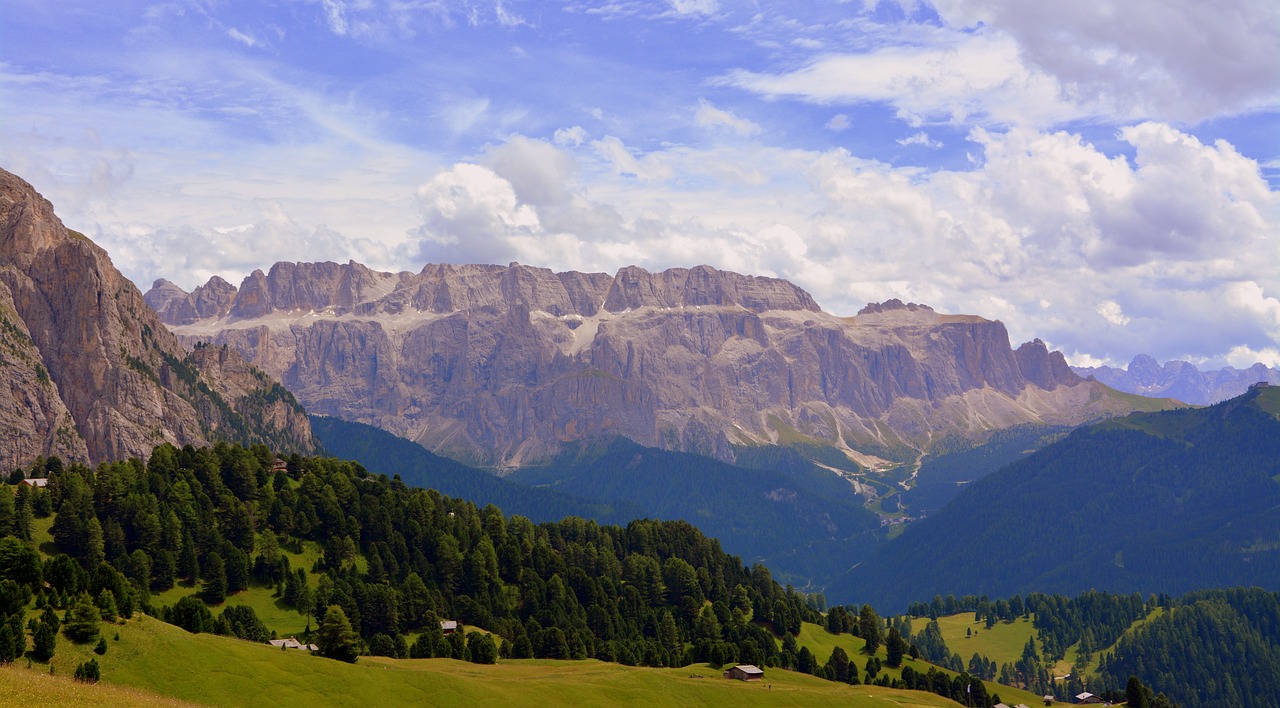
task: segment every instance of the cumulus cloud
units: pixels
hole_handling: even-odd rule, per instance
[[[848,116],[842,113],[834,115],[825,125],[825,127],[830,130],[837,132],[843,131],[847,129],[851,126],[851,122]]]
[[[741,136],[751,136],[759,133],[763,130],[758,124],[748,119],[742,118],[728,111],[717,108],[707,100],[700,98],[698,108],[695,115],[694,122],[698,127],[719,128],[726,128]]]
[[[1269,0],[1234,0],[1206,3],[1189,0],[1095,0],[1034,6],[1018,0],[937,0],[934,5],[945,20],[956,25],[989,27],[1015,40],[1021,59],[1054,77],[1073,102],[1107,104],[1123,115],[1194,121],[1217,115],[1236,113],[1276,103],[1280,90],[1280,6]]]
[[[908,146],[916,145],[926,147],[933,149],[938,149],[943,147],[943,143],[930,137],[925,131],[920,131],[906,138],[895,140],[899,145]]]
[[[954,33],[939,30],[931,42],[914,45],[888,45],[858,53],[823,53],[798,69],[776,72],[735,70],[720,78],[718,82],[771,97],[791,97],[822,104],[884,102],[908,114],[957,123],[980,120],[1006,124],[1048,124],[1098,111],[1092,107],[1079,108],[1062,100],[1058,83],[1050,76],[1021,62],[1016,43],[1009,37],[992,32]]]
[[[1122,327],[1128,324],[1130,320],[1123,312],[1121,307],[1118,303],[1109,300],[1099,303],[1094,310],[1106,321],[1116,326]]]
[[[510,183],[520,201],[531,204],[551,204],[562,203],[568,198],[572,180],[577,171],[576,161],[570,154],[545,141],[515,135],[505,142],[488,150],[485,162],[497,174]]]
[[[423,222],[414,235],[409,250],[412,257],[423,261],[460,263],[483,262],[502,262],[516,257],[517,251],[511,244],[511,239],[540,233],[542,229],[536,212],[528,205],[519,203],[513,185],[487,167],[462,162],[436,175],[418,189],[417,194]]]

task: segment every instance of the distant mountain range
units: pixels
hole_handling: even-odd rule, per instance
[[[1253,387],[1242,396],[1205,408],[1134,414],[1080,429],[1031,455],[967,485],[946,507],[909,527],[828,589],[828,596],[840,601],[855,599],[892,609],[936,594],[987,594],[998,598],[1031,591],[1072,594],[1088,590],[1182,593],[1194,589],[1240,585],[1280,589],[1280,386]]]
[[[980,439],[991,431],[1022,424],[1071,424],[1166,404],[1125,396],[1071,373],[1062,356],[1037,340],[1012,349],[1003,324],[974,316],[939,314],[927,306],[893,301],[869,306],[853,318],[823,313],[806,291],[784,280],[740,275],[704,266],[653,273],[631,266],[615,274],[560,272],[526,266],[428,265],[418,273],[377,272],[360,264],[280,262],[267,273],[256,271],[237,288],[217,277],[190,293],[160,279],[145,297],[183,342],[227,344],[283,382],[312,413],[371,424],[420,443],[434,452],[475,465],[508,470],[553,459],[578,441],[621,436],[647,447],[701,454],[732,463],[744,450],[764,445],[790,445],[840,472],[910,463],[939,439]]]
[[[214,346],[187,350],[146,304],[139,290],[114,267],[105,251],[80,234],[66,228],[54,213],[53,206],[21,178],[0,169],[0,469],[29,464],[38,456],[58,456],[64,460],[95,463],[146,455],[160,443],[204,445],[216,440],[269,444],[278,450],[315,451],[306,414],[288,391],[230,349]]]
[[[1105,366],[1093,367],[1070,367],[1081,377],[1090,377],[1117,390],[1146,396],[1172,398],[1192,405],[1209,405],[1241,395],[1254,383],[1263,381],[1280,385],[1280,370],[1258,363],[1244,370],[1227,367],[1215,370],[1201,371],[1193,364],[1183,361],[1169,361],[1162,365],[1148,355],[1139,355],[1132,360],[1126,369]]]

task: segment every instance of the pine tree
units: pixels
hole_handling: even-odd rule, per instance
[[[888,666],[896,668],[902,665],[904,650],[904,641],[896,626],[890,628],[886,642],[887,657],[886,662]]]
[[[345,612],[337,605],[330,605],[326,610],[318,632],[316,642],[322,656],[355,664],[361,650],[359,636],[355,633]]]
[[[859,614],[859,634],[866,642],[866,652],[873,655],[882,642],[881,625],[881,620],[869,605],[863,604]]]
[[[225,601],[227,592],[227,578],[224,561],[219,553],[213,552],[208,555],[206,560],[203,580],[204,584],[202,596],[205,601],[210,604],[217,604]]]
[[[42,621],[37,623],[33,636],[33,645],[32,656],[36,661],[47,662],[53,656],[56,648],[57,634],[57,627]]]
[[[73,605],[67,611],[63,624],[63,633],[73,641],[79,643],[85,643],[90,641],[98,635],[101,618],[100,612],[87,593],[82,592],[77,597]]]

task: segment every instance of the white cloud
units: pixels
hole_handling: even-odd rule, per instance
[[[840,132],[846,130],[851,126],[851,122],[849,118],[846,114],[841,113],[834,116],[825,124],[826,128],[835,132]]]
[[[694,121],[697,126],[710,128],[725,127],[742,136],[751,136],[760,133],[763,128],[749,119],[742,118],[728,111],[717,108],[707,100],[700,98]]]
[[[653,154],[638,158],[631,153],[620,139],[613,136],[607,136],[591,143],[598,154],[608,160],[614,171],[618,174],[636,177],[644,181],[655,181],[667,179],[673,174],[671,168],[665,164],[659,155]]]
[[[1113,301],[1103,301],[1096,306],[1095,310],[1106,321],[1116,326],[1122,327],[1128,324],[1130,320],[1123,312],[1121,306],[1117,303]]]
[[[719,5],[718,0],[668,0],[671,7],[674,12],[679,15],[709,15],[713,14],[719,10]]]
[[[1257,350],[1242,345],[1233,347],[1225,358],[1229,365],[1239,369],[1246,369],[1259,362],[1271,368],[1280,368],[1280,348],[1274,347],[1269,347]]]
[[[920,131],[906,138],[895,140],[899,145],[908,146],[917,145],[934,149],[939,149],[943,147],[943,143],[930,137],[925,131]]]
[[[563,147],[575,147],[579,146],[586,140],[587,136],[586,130],[579,126],[572,126],[574,127],[557,129],[554,134],[553,138],[555,143]]]
[[[1052,77],[1024,65],[1019,58],[1017,45],[1009,38],[993,32],[959,33],[939,29],[927,44],[883,46],[860,53],[831,53],[820,55],[801,68],[777,73],[736,70],[722,77],[719,82],[771,97],[793,97],[823,105],[882,101],[908,114],[958,123],[981,120],[1005,124],[1048,124],[1097,112],[1098,108],[1074,106],[1062,100],[1057,82]]]
[[[228,36],[234,40],[243,44],[249,47],[258,47],[262,45],[256,38],[233,27],[228,27],[227,32]]]
[[[519,202],[512,184],[488,168],[479,165],[460,163],[437,175],[417,189],[419,208],[424,220],[409,245],[408,255],[416,260],[453,263],[498,262],[513,258],[518,254],[510,243],[510,239],[542,233],[537,212],[530,206]]]
[[[1208,3],[1185,0],[1083,0],[1079,2],[1030,5],[1020,0],[937,0],[934,4],[944,19],[953,25],[989,27],[1014,39],[1024,62],[1054,76],[1074,103],[1111,105],[1119,115],[1193,121],[1274,105],[1280,96],[1280,6],[1269,0],[1230,0]]]
[[[510,183],[520,201],[531,204],[558,204],[566,201],[577,169],[576,161],[570,154],[545,141],[532,139],[516,134],[501,145],[489,148],[485,161],[492,170]]]

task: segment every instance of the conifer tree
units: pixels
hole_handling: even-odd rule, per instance
[[[350,663],[355,663],[360,653],[360,641],[343,609],[337,605],[330,605],[326,610],[317,635],[316,641],[321,655]]]

